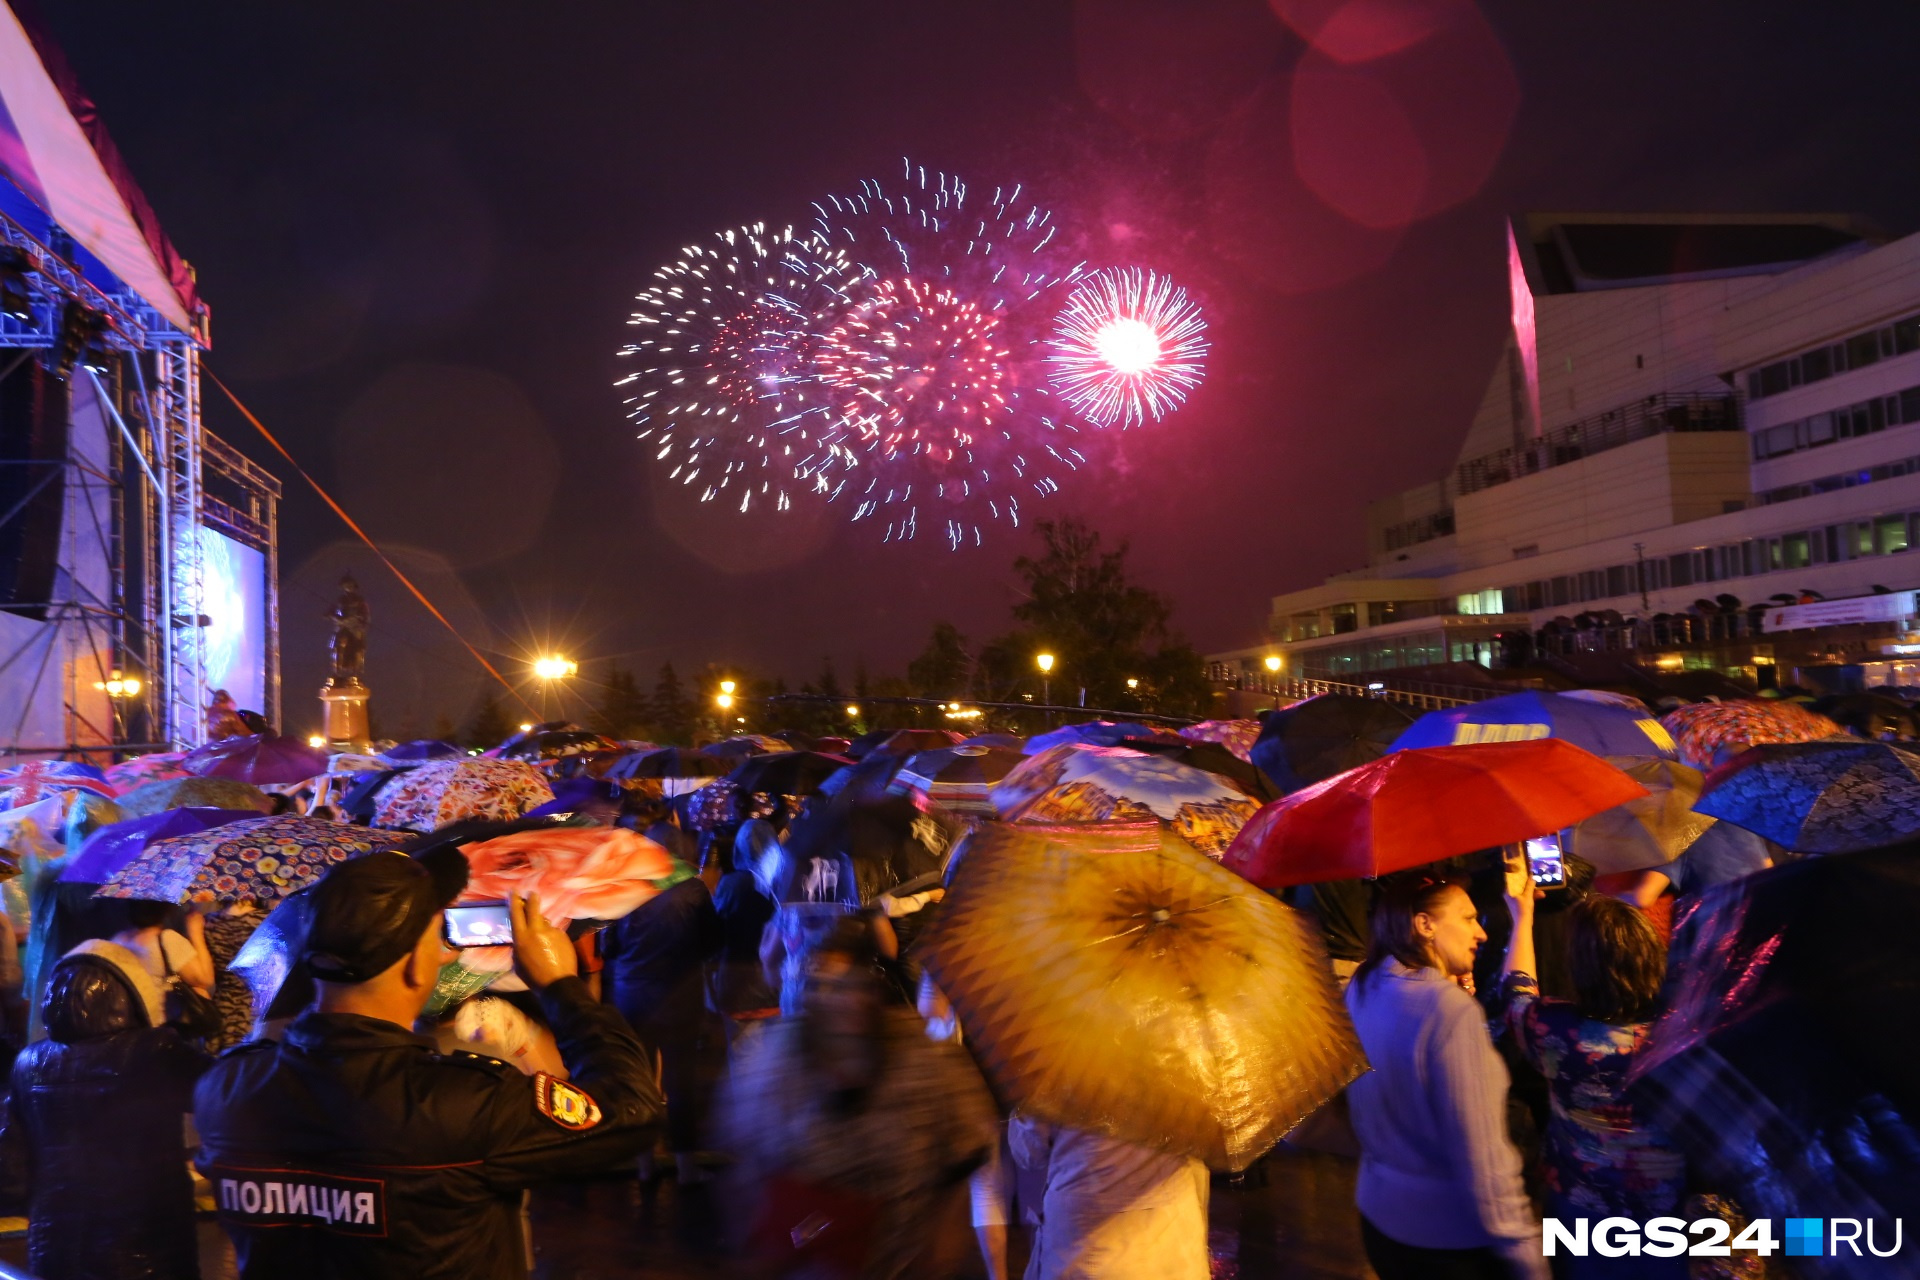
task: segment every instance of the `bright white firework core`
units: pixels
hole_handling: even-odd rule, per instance
[[[1152,326],[1137,318],[1121,317],[1103,326],[1094,337],[1094,344],[1102,359],[1118,372],[1125,374],[1140,374],[1152,369],[1160,362],[1163,353],[1159,335]]]

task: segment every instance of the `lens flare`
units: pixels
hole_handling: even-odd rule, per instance
[[[1169,277],[1138,268],[1098,270],[1077,283],[1057,317],[1048,359],[1054,388],[1068,405],[1097,427],[1130,426],[1161,418],[1179,407],[1204,376],[1204,359],[1208,351],[1201,309]]]

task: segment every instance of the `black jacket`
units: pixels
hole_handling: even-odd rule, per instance
[[[27,1182],[29,1264],[35,1273],[64,1280],[191,1280],[199,1275],[193,1197],[186,1169],[182,1117],[190,1109],[194,1083],[212,1060],[169,1027],[151,1027],[142,1000],[113,965],[90,955],[63,959],[52,971],[43,1012],[51,1038],[29,1047],[15,1061],[1,1146],[9,1183]]]
[[[230,1051],[204,1076],[196,1095],[201,1171],[213,1182],[223,1224],[236,1243],[242,1275],[250,1280],[318,1278],[505,1280],[526,1275],[518,1209],[521,1190],[542,1179],[596,1172],[636,1156],[663,1106],[645,1052],[614,1010],[595,1004],[579,978],[552,983],[542,999],[572,1081],[559,1083],[474,1054],[437,1054],[433,1041],[390,1023],[355,1015],[305,1013],[291,1026],[284,1044],[256,1043]]]

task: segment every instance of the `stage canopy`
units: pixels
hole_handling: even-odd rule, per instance
[[[79,264],[94,284],[111,293],[124,285],[180,331],[204,338],[204,314],[189,265],[174,251],[89,100],[29,4],[16,0],[11,6],[0,4],[0,173],[15,190],[0,189],[0,209],[44,240],[48,222],[58,224],[85,252]]]

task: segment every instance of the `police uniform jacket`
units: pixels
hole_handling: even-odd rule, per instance
[[[289,1029],[284,1043],[256,1042],[231,1051],[215,1063],[196,1088],[195,1115],[202,1143],[198,1166],[212,1183],[222,1223],[234,1239],[245,1280],[321,1278],[507,1280],[526,1275],[518,1209],[522,1189],[545,1178],[596,1172],[636,1156],[664,1107],[644,1051],[615,1010],[595,1003],[578,977],[552,983],[541,996],[571,1080],[528,1075],[492,1059],[465,1053],[441,1055],[432,1041],[391,1023],[356,1015],[305,1012]]]

